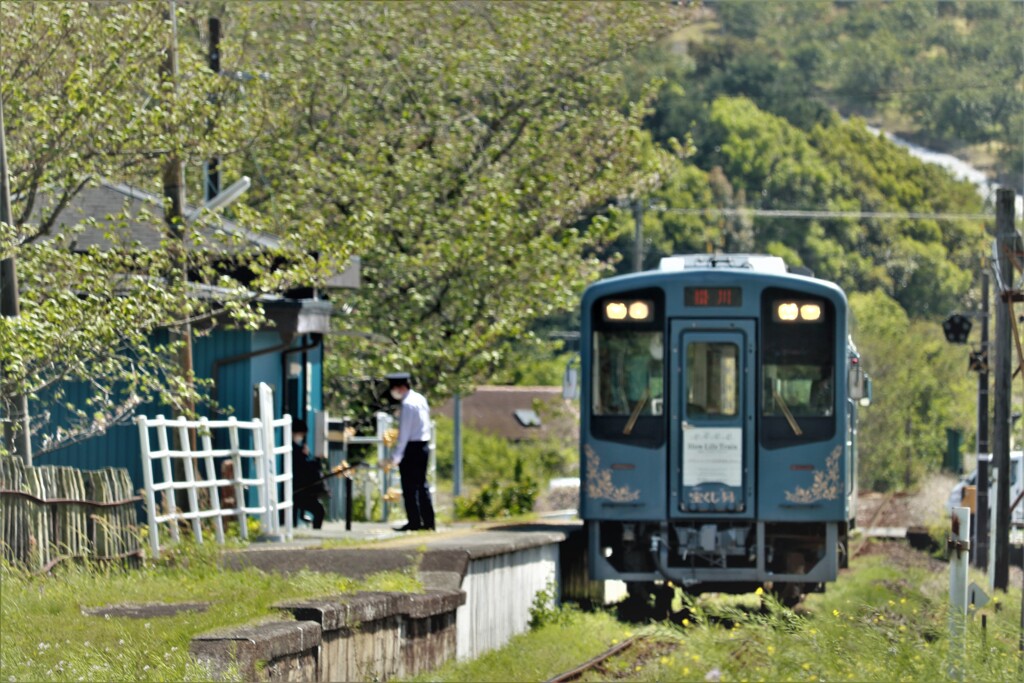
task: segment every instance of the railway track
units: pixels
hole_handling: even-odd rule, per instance
[[[867,535],[866,530],[874,528],[877,522],[892,504],[894,497],[894,493],[890,492],[885,494],[879,505],[875,509],[868,524],[860,527],[864,531],[857,541],[856,546],[852,543],[849,549],[850,559],[857,557],[861,553],[870,537]]]
[[[596,669],[602,665],[605,661],[628,650],[643,638],[638,636],[634,636],[614,646],[608,650],[580,665],[570,670],[556,676],[548,680],[547,683],[563,683],[576,680],[588,672]]]

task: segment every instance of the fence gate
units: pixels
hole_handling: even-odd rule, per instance
[[[271,538],[290,539],[292,535],[293,477],[291,462],[291,415],[273,420],[273,395],[270,386],[262,382],[259,386],[260,419],[245,421],[235,419],[213,420],[138,416],[135,421],[139,427],[150,543],[153,557],[159,557],[159,526],[167,521],[171,540],[180,541],[178,522],[189,521],[197,542],[203,543],[203,520],[212,522],[217,543],[224,543],[224,518],[236,518],[242,538],[248,538],[248,515],[260,515],[262,532]],[[162,480],[157,483],[153,472],[158,468]]]

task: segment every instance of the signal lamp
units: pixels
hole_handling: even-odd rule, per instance
[[[972,326],[971,322],[966,316],[959,314],[954,314],[947,318],[942,324],[944,333],[947,340],[952,343],[966,343]]]

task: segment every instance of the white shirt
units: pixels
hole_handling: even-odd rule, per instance
[[[410,389],[402,401],[398,429],[398,439],[392,451],[392,460],[396,465],[400,463],[404,456],[407,444],[411,441],[429,441],[431,437],[431,426],[429,406],[424,396],[414,390]]]

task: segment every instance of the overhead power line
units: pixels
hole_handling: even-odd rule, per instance
[[[995,218],[994,213],[954,213],[849,211],[782,209],[778,210],[739,208],[666,208],[654,206],[651,210],[667,213],[691,215],[738,217],[746,216],[806,219],[833,218],[914,220],[991,220]]]

